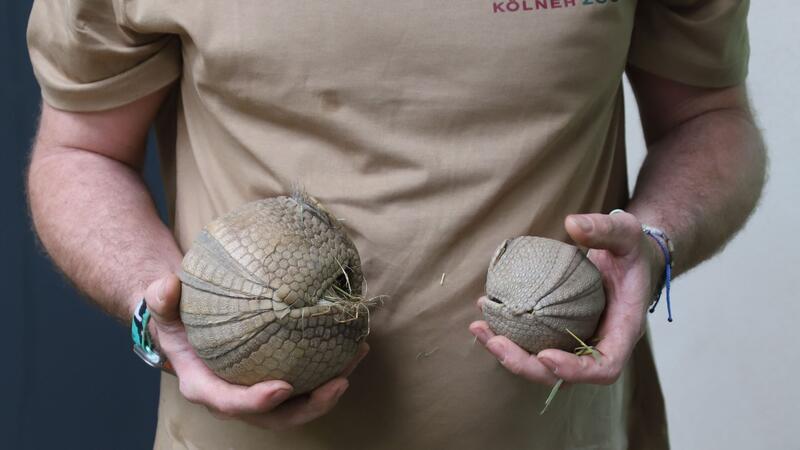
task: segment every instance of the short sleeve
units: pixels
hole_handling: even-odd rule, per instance
[[[691,85],[706,87],[721,87],[735,85],[744,81],[747,74],[749,55],[748,31],[746,23],[750,0],[639,0],[628,60],[629,64],[660,76]]]
[[[108,109],[126,104],[153,92],[175,80],[181,73],[180,41],[175,35],[138,32],[126,22],[122,0],[35,0],[29,21],[27,35],[30,58],[45,101],[57,109],[76,111],[92,111]]]

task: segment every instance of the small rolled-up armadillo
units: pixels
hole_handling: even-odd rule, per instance
[[[220,377],[233,383],[247,385],[270,379],[281,379],[293,385],[295,394],[307,392],[341,373],[357,352],[358,344],[368,335],[368,310],[362,298],[363,279],[358,252],[337,219],[310,196],[298,194],[292,197],[275,197],[249,203],[211,222],[199,235],[183,259],[180,311],[189,341],[206,364]]]
[[[566,330],[587,342],[594,334],[600,317],[605,307],[605,296],[601,277],[598,270],[577,247],[557,241],[539,237],[524,236],[503,241],[490,262],[486,283],[486,293],[489,300],[483,304],[484,317],[490,327],[496,334],[503,335],[533,354],[547,348],[571,350],[579,344]]]

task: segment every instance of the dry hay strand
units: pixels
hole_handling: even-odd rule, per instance
[[[340,286],[335,283],[330,286],[319,303],[328,307],[327,311],[317,314],[325,314],[334,313],[334,319],[340,323],[346,323],[358,320],[365,316],[367,325],[365,333],[358,339],[364,339],[370,332],[371,309],[383,304],[384,301],[389,298],[388,295],[381,295],[370,297],[365,296],[368,290],[366,279],[363,280],[363,293],[354,290],[349,277],[347,269],[353,269],[343,265],[336,259],[345,280],[344,286]]]

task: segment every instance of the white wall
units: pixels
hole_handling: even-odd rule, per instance
[[[800,53],[798,43],[800,28],[800,3],[786,0],[773,1],[753,1],[749,20],[752,52],[748,85],[757,118],[765,136],[770,156],[770,178],[760,205],[746,227],[719,256],[678,279],[674,285],[672,301],[675,322],[667,324],[663,304],[650,319],[658,368],[667,404],[672,447],[676,449],[800,449],[800,292],[800,132]],[[632,181],[644,155],[644,148],[633,97],[627,89],[629,160]]]

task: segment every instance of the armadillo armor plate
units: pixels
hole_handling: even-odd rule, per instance
[[[577,247],[557,241],[539,237],[524,236],[504,241],[493,257],[487,274],[486,293],[489,301],[484,303],[483,312],[488,325],[495,333],[505,336],[533,354],[547,348],[571,350],[577,346],[576,340],[567,333],[567,329],[585,341],[592,337],[605,306],[605,297],[600,273],[594,265]]]
[[[199,235],[183,259],[181,278],[182,284],[180,311],[189,341],[203,360],[218,376],[232,383],[250,385],[264,380],[281,379],[293,385],[295,394],[307,392],[339,374],[356,354],[358,346],[368,333],[368,311],[361,300],[363,279],[358,252],[337,219],[311,197],[299,194],[292,197],[275,197],[249,203],[213,221]]]

